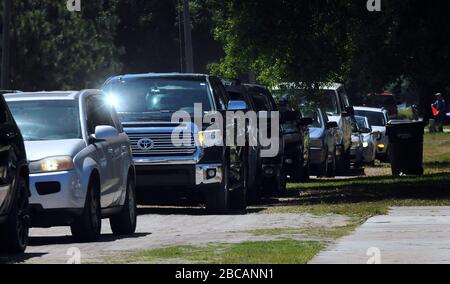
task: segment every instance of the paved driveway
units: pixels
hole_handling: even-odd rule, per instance
[[[310,262],[317,264],[348,264],[364,264],[368,262],[375,263],[380,262],[384,264],[418,264],[422,263],[433,264],[450,264],[450,207],[405,207],[403,208],[393,208],[388,216],[378,216],[370,219],[352,234],[339,240],[337,244],[324,251]]]
[[[102,232],[103,234],[99,242],[79,244],[74,243],[70,235],[70,229],[65,227],[46,229],[31,229],[31,243],[25,254],[16,258],[0,256],[0,262],[51,263],[66,263],[77,250],[81,253],[81,262],[97,262],[107,258],[121,257],[124,252],[177,245],[216,243],[236,243],[246,241],[263,241],[276,238],[276,236],[258,236],[248,231],[259,229],[285,228],[324,227],[344,226],[350,221],[347,217],[338,215],[320,216],[315,216],[308,214],[260,214],[256,213],[219,216],[212,216],[204,215],[204,209],[174,208],[149,208],[141,211],[141,215],[138,219],[138,226],[136,234],[119,238],[112,235],[107,220],[104,220]]]

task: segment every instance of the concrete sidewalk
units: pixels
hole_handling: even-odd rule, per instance
[[[450,264],[450,207],[402,207],[400,208],[393,208],[387,216],[378,216],[370,219],[352,234],[343,238],[313,259],[310,263],[315,264],[365,264],[370,260],[374,260],[373,256],[379,255],[382,264]]]

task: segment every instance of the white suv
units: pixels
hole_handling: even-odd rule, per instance
[[[77,241],[96,241],[100,235],[102,218],[110,218],[113,233],[120,235],[134,233],[136,227],[135,174],[129,140],[124,132],[113,107],[105,102],[103,92],[95,90],[87,90],[79,92],[53,92],[6,94],[5,98],[24,137],[30,172],[30,206],[32,227],[71,226],[72,234]]]

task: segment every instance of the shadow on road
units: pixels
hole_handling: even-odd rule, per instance
[[[59,245],[74,244],[74,239],[70,236],[46,236],[44,237],[30,237],[30,246],[40,246],[55,245]],[[110,234],[106,234],[102,235],[98,242],[112,242],[123,239],[139,238],[144,237],[152,234],[150,233],[134,233],[136,234],[121,236],[117,236]]]
[[[204,216],[208,215],[205,209],[201,207],[172,207],[166,206],[162,207],[154,206],[150,206],[148,207],[140,207],[138,210],[139,215],[149,215],[153,214],[158,215],[178,215],[199,216]],[[233,211],[228,213],[227,215],[245,215],[249,213],[256,213],[260,211],[259,209],[250,209],[246,211]]]
[[[0,264],[6,264],[23,263],[28,260],[32,258],[39,257],[46,255],[46,253],[22,253],[24,254],[10,255],[0,255]]]

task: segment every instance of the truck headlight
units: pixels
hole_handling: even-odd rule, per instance
[[[41,173],[52,172],[65,171],[72,170],[74,167],[73,161],[71,157],[67,156],[63,156],[59,157],[51,157],[43,159],[39,161],[32,162],[29,164],[30,172],[33,173]]]
[[[221,131],[219,130],[209,130],[205,131],[200,131],[198,134],[198,142],[201,147],[207,148],[217,146],[222,146],[223,144],[223,136]]]

